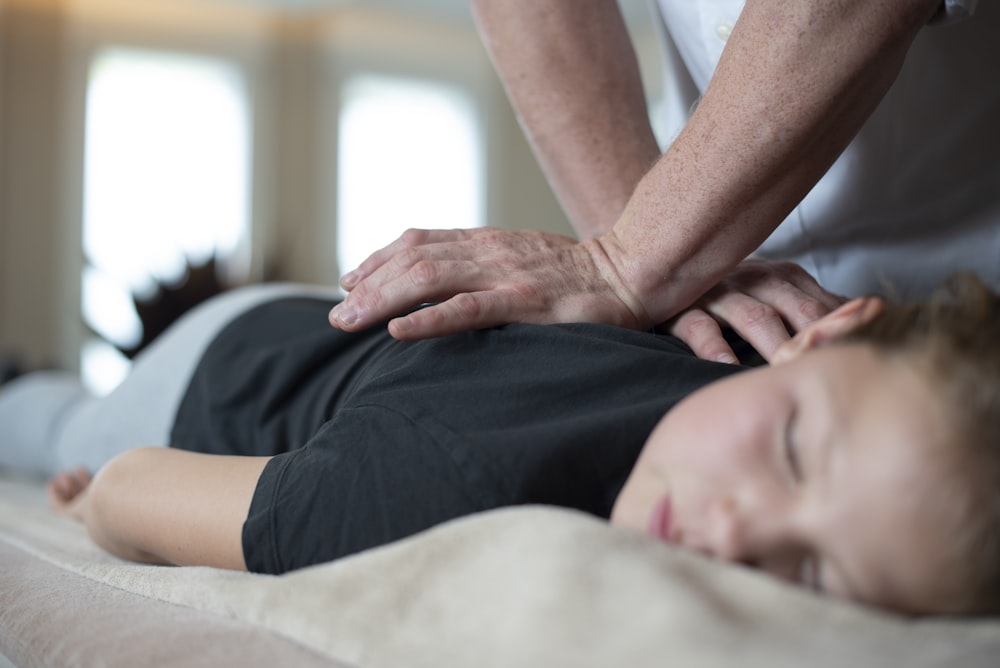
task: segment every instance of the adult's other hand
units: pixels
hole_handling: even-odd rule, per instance
[[[432,305],[389,321],[389,334],[400,339],[428,338],[466,330],[517,322],[543,323],[588,321],[642,329],[653,324],[638,300],[633,296],[618,270],[626,255],[607,237],[580,242],[565,236],[541,232],[484,228],[469,230],[408,230],[396,241],[371,255],[360,267],[344,276],[341,283],[349,293],[345,300],[329,313],[332,326],[349,331],[359,331],[427,302]]]
[[[795,263],[752,258],[743,261],[724,279],[709,291],[694,305],[671,320],[669,331],[682,340],[701,358],[720,362],[737,363],[736,355],[723,336],[722,327],[731,327],[769,361],[780,345],[805,326],[837,308],[846,300],[823,289],[810,274]]]

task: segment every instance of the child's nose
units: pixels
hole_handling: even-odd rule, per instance
[[[715,502],[709,509],[703,547],[699,550],[714,558],[763,570],[783,579],[796,580],[798,565],[801,561],[801,551],[791,539],[788,531],[777,520],[762,522],[751,516],[730,497]]]
[[[746,525],[742,518],[737,505],[733,499],[726,497],[715,501],[709,509],[703,547],[702,551],[717,559],[754,566],[756,560],[749,548],[746,532]]]

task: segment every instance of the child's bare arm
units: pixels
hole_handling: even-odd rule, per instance
[[[56,508],[82,520],[95,543],[116,555],[139,562],[179,565],[200,565],[245,570],[241,538],[242,528],[258,478],[269,458],[257,457],[208,455],[167,448],[142,448],[121,454],[106,464],[90,482],[78,472],[58,476],[49,486],[50,495]]]

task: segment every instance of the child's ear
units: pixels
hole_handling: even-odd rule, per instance
[[[804,352],[826,344],[869,322],[882,312],[886,304],[880,297],[861,297],[849,301],[827,315],[813,322],[800,331],[790,340],[780,346],[769,362],[773,365],[786,362],[796,358]]]

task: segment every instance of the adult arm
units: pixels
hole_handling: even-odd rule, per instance
[[[909,45],[937,8],[938,0],[804,0],[796,3],[748,0],[706,93],[685,129],[639,184],[611,232],[574,244],[552,235],[494,231],[410,233],[373,256],[343,280],[351,293],[330,321],[343,329],[361,329],[423,301],[442,302],[390,323],[390,333],[401,338],[414,338],[513,321],[542,322],[584,320],[643,327],[663,322],[698,300],[754,250],[811,188],[856,133],[895,78]]]
[[[589,238],[608,232],[621,214],[636,185],[662,154],[651,128],[638,63],[616,0],[594,0],[582,3],[577,0],[473,0],[472,5],[479,32],[537,158],[570,221],[580,238]]]
[[[103,467],[92,480],[78,472],[70,477],[64,474],[50,482],[50,496],[55,507],[83,522],[93,540],[104,549],[122,558],[145,563],[175,565],[202,565],[246,571],[242,547],[242,529],[259,476],[269,458],[209,455],[166,448],[140,448],[119,455]]]
[[[615,228],[601,239],[610,258],[647,313],[657,318],[672,315],[681,307],[690,304],[759,246],[821,177],[871,114],[897,75],[910,44],[937,8],[938,0],[806,0],[794,3],[748,0],[712,80],[692,118],[655,168],[642,180]]]

